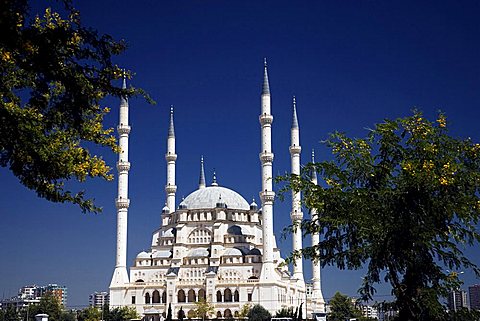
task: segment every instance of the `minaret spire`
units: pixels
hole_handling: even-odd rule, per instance
[[[260,193],[260,198],[262,203],[263,229],[263,262],[260,278],[265,281],[273,281],[275,276],[273,258],[274,242],[273,223],[273,206],[275,194],[273,190],[272,181],[273,183],[272,167],[274,156],[272,152],[271,133],[271,127],[273,120],[271,113],[271,100],[266,59],[264,61],[264,73],[262,90],[261,95],[261,114],[259,119],[261,127],[261,148],[260,155],[262,179],[262,189]]]
[[[204,169],[204,160],[202,155],[201,157],[200,175],[199,182],[199,189],[205,188],[206,187],[206,183]]]
[[[173,105],[171,105],[170,112],[170,120],[168,132],[168,137],[175,137],[174,127],[173,112]]]
[[[312,260],[312,281],[313,283],[312,292],[313,312],[325,312],[325,303],[322,292],[321,287],[321,269],[319,261]],[[320,240],[318,232],[314,232],[311,237],[312,247],[317,246]],[[316,222],[318,225],[318,216],[316,208],[312,207],[310,211],[311,217],[312,222]],[[314,168],[312,171],[311,178],[312,183],[316,185],[318,184],[317,177],[317,172]],[[314,152],[312,148],[312,163],[315,163]]]
[[[291,156],[291,172],[295,175],[300,175],[300,159],[301,149],[299,135],[299,128],[296,107],[296,99],[294,95],[292,101],[293,109],[293,113],[291,131],[291,145],[289,149]],[[301,205],[301,193],[292,190],[292,210],[290,214],[292,223],[294,229],[292,238],[293,244],[293,251],[298,251],[302,249],[302,234],[300,228],[300,224],[303,218],[303,215]],[[304,284],[303,265],[302,259],[300,258],[295,261],[293,268],[293,276],[297,279],[299,283]]]
[[[265,59],[264,57],[264,73],[262,91],[262,95],[270,95],[269,81],[268,78],[267,61],[266,57]]]
[[[167,183],[165,187],[167,206],[172,214],[175,210],[175,195],[177,188],[175,184],[175,172],[177,155],[175,151],[175,138],[174,127],[173,108],[173,104],[170,109],[170,120],[168,132],[167,145],[167,152],[165,156],[167,163]]]
[[[126,268],[127,246],[127,234],[128,212],[130,201],[128,197],[128,178],[130,166],[128,159],[128,144],[129,134],[131,129],[128,123],[129,113],[128,97],[121,97],[119,115],[119,124],[117,130],[119,137],[119,146],[121,150],[117,164],[118,178],[118,195],[115,202],[117,213],[117,235],[116,258],[116,264],[110,285],[110,289],[121,287],[125,284],[129,283],[128,273]],[[122,88],[126,90],[126,77],[124,72]]]

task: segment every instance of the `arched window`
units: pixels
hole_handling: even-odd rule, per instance
[[[145,304],[150,304],[150,294],[147,292],[145,295]]]
[[[234,317],[237,318],[239,317],[239,312],[238,311],[234,311]]]
[[[188,302],[196,302],[196,294],[194,290],[192,289],[188,291]]]
[[[232,294],[231,290],[227,288],[224,293],[224,302],[232,302]],[[227,312],[225,310],[224,316],[226,317],[225,313]]]
[[[232,317],[232,313],[230,309],[226,309],[224,312],[224,317],[227,319],[231,319]]]
[[[162,303],[166,303],[167,299],[167,294],[165,290],[162,294]]]
[[[217,291],[216,295],[217,299],[217,302],[222,302],[222,295],[221,291]]]
[[[159,292],[160,291],[156,290],[153,292],[152,299],[152,303],[160,303],[160,297]]]
[[[217,314],[217,318],[222,318],[222,314],[221,311],[218,311]]]
[[[234,295],[234,300],[235,302],[239,302],[239,294],[238,290],[235,290]]]
[[[204,289],[200,289],[198,293],[198,297],[199,301],[202,300],[206,300],[206,293]]]
[[[179,290],[178,293],[178,302],[186,302],[186,298],[184,290]]]

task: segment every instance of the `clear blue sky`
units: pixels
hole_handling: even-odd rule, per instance
[[[260,127],[258,121],[263,62],[263,56],[268,58],[274,120],[273,127],[274,174],[289,171],[290,162],[288,150],[292,95],[296,95],[304,162],[308,161],[310,150],[315,147],[318,160],[330,157],[328,150],[318,143],[334,130],[344,131],[353,136],[364,136],[367,128],[383,119],[407,116],[415,106],[433,119],[438,109],[446,112],[454,135],[479,141],[480,95],[480,5],[478,1],[149,1],[77,1],[84,23],[128,41],[129,49],[117,62],[137,73],[131,83],[147,90],[157,102],[157,106],[150,106],[140,99],[130,100],[130,116],[132,131],[130,137],[130,194],[128,260],[129,265],[138,252],[149,247],[152,231],[160,225],[160,212],[165,200],[165,153],[169,106],[174,103],[177,141],[177,201],[197,187],[200,155],[204,155],[208,180],[216,167],[219,184],[236,190],[249,201],[260,191]],[[115,262],[115,212],[116,182],[91,181],[83,186],[104,210],[102,215],[82,214],[75,206],[48,203],[20,185],[7,169],[0,169],[0,296],[13,296],[19,287],[28,284],[60,283],[69,287],[69,306],[87,305],[89,292],[107,290]],[[325,268],[323,272],[324,297],[330,297],[337,290],[354,296],[360,283],[361,273]],[[280,239],[281,229],[289,223],[289,203],[276,202],[274,214],[277,241],[285,256],[291,247],[291,241]],[[114,127],[118,118],[118,101],[108,100],[104,103],[114,108],[106,122]],[[105,150],[92,149],[114,166],[117,156]],[[466,284],[479,283],[469,272],[463,274]],[[466,250],[480,264],[480,250]],[[390,291],[380,286],[378,300]]]

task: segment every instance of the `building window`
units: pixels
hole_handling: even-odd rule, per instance
[[[186,298],[185,293],[183,290],[179,290],[178,293],[178,302],[186,302]]]
[[[160,303],[160,298],[159,291],[157,290],[155,290],[152,295],[152,303]]]
[[[206,293],[204,289],[200,289],[198,293],[199,302],[201,300],[206,300]]]
[[[136,298],[137,297],[133,296],[131,298],[131,303],[134,304],[136,303]]]
[[[247,299],[250,303],[252,300],[252,293],[248,293],[248,299]]]
[[[235,302],[239,302],[239,294],[238,290],[235,290],[234,295],[234,300]]]
[[[145,302],[146,304],[150,304],[150,294],[147,292],[145,296]]]
[[[218,302],[222,302],[222,295],[221,291],[217,291],[216,295],[217,301]]]
[[[232,302],[232,293],[230,289],[226,289],[224,293],[224,302]]]
[[[192,289],[188,291],[188,302],[196,302],[196,295],[194,290]]]

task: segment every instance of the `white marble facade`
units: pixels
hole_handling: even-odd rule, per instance
[[[303,272],[297,268],[294,277],[283,263],[273,232],[273,192],[271,188],[271,169],[273,158],[271,151],[271,134],[270,95],[266,65],[262,93],[262,113],[260,119],[262,131],[262,151],[260,158],[262,165],[262,190],[260,207],[253,200],[250,204],[234,190],[218,185],[215,178],[210,186],[206,186],[202,158],[199,188],[182,200],[174,211],[169,210],[175,203],[175,180],[175,138],[173,126],[173,110],[171,114],[166,156],[167,166],[166,206],[162,209],[162,226],[153,233],[150,250],[139,253],[130,269],[128,279],[117,277],[126,271],[118,257],[125,256],[126,234],[116,233],[125,240],[116,241],[123,246],[117,248],[117,264],[110,288],[110,306],[134,306],[140,315],[149,320],[158,320],[161,315],[165,316],[170,303],[175,317],[181,306],[188,317],[196,307],[195,302],[204,299],[213,304],[216,313],[211,317],[226,318],[236,317],[245,304],[261,304],[273,314],[284,307],[297,307],[307,299]],[[317,297],[310,297],[308,302],[309,312],[323,312],[324,306],[321,289],[317,289]],[[261,207],[268,208],[268,214],[262,213]],[[298,204],[293,204],[292,208],[299,211]],[[297,241],[295,247],[301,247],[301,241]],[[122,228],[125,220],[122,213]]]

